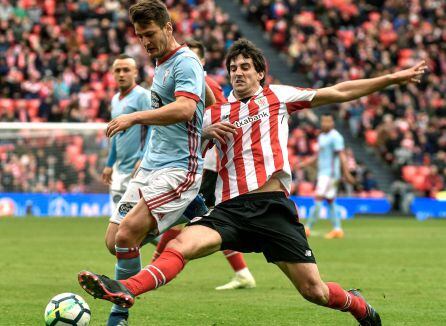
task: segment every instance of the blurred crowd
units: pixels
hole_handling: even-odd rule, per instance
[[[100,173],[96,172],[101,170],[104,163],[99,161],[101,157],[107,157],[108,143],[103,131],[67,130],[42,130],[38,129],[28,130],[24,129],[16,132],[11,131],[7,134],[2,133],[2,141],[0,145],[0,192],[76,193],[106,192],[107,188],[101,181]]]
[[[319,1],[275,0],[240,0],[249,19],[260,23],[271,42],[289,61],[293,71],[307,76],[315,87],[323,87],[343,80],[370,77],[408,66],[423,58],[428,61],[430,71],[421,84],[389,89],[381,95],[339,106],[340,117],[344,119],[355,136],[363,137],[369,145],[375,147],[403,180],[412,183],[416,189],[429,195],[442,188],[446,173],[446,105],[444,95],[446,91],[446,54],[444,46],[446,38],[445,2],[432,0],[404,2],[400,0],[380,1],[325,0]],[[54,122],[104,122],[110,119],[109,101],[117,89],[110,71],[111,62],[119,54],[124,52],[136,58],[139,66],[140,85],[150,87],[153,74],[153,64],[140,45],[128,20],[127,9],[134,1],[101,0],[60,1],[52,0],[0,0],[0,121],[9,122],[47,121]],[[205,70],[222,85],[226,95],[230,90],[223,61],[225,53],[234,40],[241,36],[238,26],[230,21],[229,14],[221,11],[212,0],[166,0],[166,4],[170,10],[176,37],[180,42],[193,38],[203,41],[207,49]],[[296,181],[293,193],[311,194],[310,182],[315,179],[312,170],[300,171],[297,161],[314,153],[318,129],[317,117],[311,113],[300,113],[292,121],[289,149]],[[345,186],[341,191],[346,194],[369,194],[377,189],[377,184],[363,162],[349,154],[352,172],[357,176],[358,186],[354,189]],[[402,168],[408,166],[432,166],[423,180],[406,178]],[[15,157],[2,153],[2,162],[34,161]]]
[[[49,0],[0,0],[0,122],[107,122],[110,117],[110,101],[116,90],[116,84],[109,69],[115,57],[123,52],[133,56],[137,61],[139,68],[139,83],[145,87],[150,87],[153,74],[153,65],[136,38],[128,18],[127,9],[134,1],[98,0],[63,1]],[[98,171],[102,170],[107,150],[107,142],[103,135],[92,142],[82,136],[69,134],[58,137],[56,144],[51,131],[42,136],[28,137],[15,135],[10,140],[3,137],[0,141],[0,191],[29,192],[61,192],[106,191],[106,187],[98,183]],[[168,1],[166,3],[170,10],[177,39],[182,42],[189,38],[201,39],[208,49],[205,69],[229,92],[226,82],[226,73],[223,62],[226,49],[240,36],[237,25],[230,23],[228,15],[215,6],[214,1]],[[88,147],[96,143],[103,144],[92,151]]]
[[[128,19],[127,8],[133,1],[99,0],[62,1],[50,0],[0,0],[0,121],[11,122],[15,121],[86,122],[109,120],[109,102],[116,89],[110,67],[115,57],[124,52],[136,58],[140,71],[140,83],[144,86],[150,86],[153,73],[153,65],[136,38],[132,27]],[[192,37],[202,40],[208,48],[206,69],[221,82],[225,82],[225,71],[222,65],[225,51],[240,34],[236,25],[229,22],[228,16],[215,6],[213,1],[172,1],[164,1],[170,10],[178,40],[182,42]]]
[[[293,71],[306,75],[316,89],[350,79],[368,78],[408,67],[425,59],[430,69],[420,84],[391,88],[377,96],[371,96],[362,100],[339,106],[340,117],[344,119],[354,136],[363,137],[367,143],[378,151],[402,181],[409,182],[417,193],[432,196],[438,191],[445,188],[446,168],[446,2],[441,0],[374,0],[370,1],[332,0],[240,0],[248,19],[261,25],[272,45],[285,55]],[[422,176],[414,179],[402,170],[406,165],[428,167]]]

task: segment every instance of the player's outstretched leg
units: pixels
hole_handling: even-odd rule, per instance
[[[248,268],[243,256],[243,254],[236,251],[230,250],[224,250],[223,253],[236,274],[235,275],[232,280],[228,283],[221,286],[216,287],[216,290],[225,290],[238,289],[255,288],[256,284],[255,280]]]
[[[292,263],[278,262],[277,264],[292,282],[297,289],[304,298],[313,303],[333,309],[351,313],[356,320],[363,326],[381,326],[381,320],[379,315],[364,299],[357,290],[345,291],[339,284],[331,282],[324,283],[321,279],[316,264],[312,263]]]
[[[78,275],[78,279],[79,283],[84,290],[95,298],[98,298],[110,301],[111,302],[122,307],[129,308],[134,304],[134,296],[121,282],[111,279],[104,275],[100,275],[87,271],[81,271]]]
[[[91,272],[83,271],[78,276],[80,285],[90,294],[95,297],[110,301],[123,307],[131,307],[134,302],[134,297],[157,288],[166,284],[178,275],[185,265],[186,260],[193,259],[206,256],[220,249],[222,240],[220,234],[214,230],[205,226],[198,225],[187,227],[179,236],[168,244],[166,248],[156,261],[147,266],[136,275],[126,280],[118,281],[112,280],[105,276],[98,275]]]
[[[373,307],[369,304],[365,300],[361,294],[358,289],[351,289],[347,291],[349,292],[349,293],[356,297],[362,298],[366,303],[367,307],[366,306],[367,310],[366,317],[359,320],[361,326],[366,326],[381,325],[381,319],[379,315]]]

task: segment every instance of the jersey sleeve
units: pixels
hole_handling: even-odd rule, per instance
[[[309,108],[311,107],[311,102],[316,94],[316,90],[308,88],[302,88],[284,85],[269,85],[270,89],[274,92],[280,101],[285,104],[288,112],[290,114],[298,110]]]
[[[116,161],[116,134],[115,136],[111,138],[110,148],[109,151],[106,166],[108,167],[112,167]]]
[[[334,138],[334,144],[333,142],[334,151],[339,152],[343,150],[344,150],[345,146],[344,145],[344,139],[342,135],[338,133],[337,133],[335,137]]]
[[[175,89],[175,97],[184,96],[192,99],[199,102],[202,95],[204,83],[204,72],[203,68],[199,62],[195,58],[188,56],[183,56],[179,62],[174,66]]]

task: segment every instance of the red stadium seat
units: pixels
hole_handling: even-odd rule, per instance
[[[28,111],[29,114],[31,119],[37,117],[39,110],[40,103],[40,99],[33,99],[27,101]]]
[[[429,175],[431,170],[429,166],[418,166],[417,169],[416,173],[417,175],[421,175],[425,177],[425,176]]]
[[[377,190],[370,190],[369,193],[369,197],[372,198],[382,198],[386,197],[386,195],[383,191]]]
[[[422,191],[426,190],[427,186],[426,182],[426,178],[424,175],[420,175],[418,174],[416,175],[415,175],[411,183],[413,183],[412,184],[416,190]]]
[[[365,137],[367,144],[371,146],[375,146],[377,142],[378,134],[376,130],[367,130],[365,133]]]
[[[310,182],[300,182],[298,185],[298,195],[303,196],[313,196],[314,194],[314,187],[312,183]]]
[[[402,167],[402,177],[405,181],[410,183],[413,179],[415,176],[417,172],[417,167],[415,166],[408,165]]]
[[[11,107],[14,108],[14,104],[15,104],[13,100],[9,99],[0,99],[0,107],[5,108],[3,109],[7,109]]]

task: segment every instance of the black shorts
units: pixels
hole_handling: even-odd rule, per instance
[[[312,251],[309,247],[306,237],[304,227],[299,221],[296,207],[293,201],[287,198],[283,192],[269,192],[265,193],[245,194],[219,204],[212,210],[202,217],[195,218],[187,225],[201,225],[209,227],[217,231],[222,238],[221,250],[229,249],[244,252],[262,252],[268,262],[296,262],[315,263],[315,258]]]

